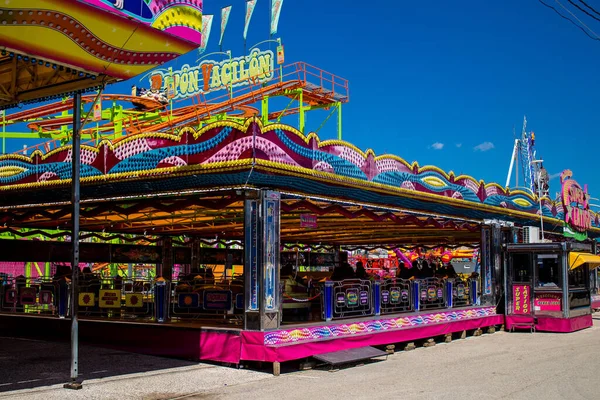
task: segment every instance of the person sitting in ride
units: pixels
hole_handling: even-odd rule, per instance
[[[402,261],[400,261],[396,273],[396,278],[399,279],[408,280],[412,278],[413,274],[412,269],[407,267],[406,264]]]
[[[287,264],[281,268],[280,273],[280,279],[285,282],[285,292],[289,292],[298,291],[298,289],[303,289],[299,291],[305,291],[306,286],[304,284],[301,278],[297,276],[292,265],[291,264]]]
[[[306,311],[310,309],[311,305],[308,301],[308,289],[295,274],[292,264],[287,264],[280,269],[280,276],[283,292],[282,308],[285,310],[296,310],[295,313],[299,310],[304,310],[305,317],[307,317]]]
[[[413,263],[413,268],[416,268],[414,274],[415,279],[425,279],[430,278],[434,276],[434,272],[427,261],[425,260],[415,260]]]
[[[343,262],[341,265],[335,268],[331,277],[331,280],[335,281],[339,281],[349,279],[353,279],[355,276],[354,271],[350,265],[346,262]]]
[[[364,280],[368,280],[370,277],[361,261],[356,262],[356,268],[355,277],[358,279]]]

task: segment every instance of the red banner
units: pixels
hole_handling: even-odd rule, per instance
[[[557,293],[536,293],[534,300],[534,309],[537,311],[556,311],[560,312],[562,309],[562,295]]]
[[[530,294],[531,290],[528,285],[513,285],[513,299],[512,314],[530,314]]]
[[[317,217],[316,215],[306,214],[301,214],[300,217],[300,226],[306,228],[317,228]]]

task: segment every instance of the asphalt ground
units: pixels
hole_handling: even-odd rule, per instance
[[[350,397],[356,399],[529,399],[597,399],[600,367],[600,314],[595,314],[593,328],[569,334],[498,332],[436,345],[407,352],[397,352],[386,360],[347,366],[332,372],[326,366],[299,372],[296,364],[284,365],[282,376],[275,377],[267,371],[238,369],[202,363],[140,355],[81,345],[80,366],[83,389],[76,391],[63,389],[61,385],[69,379],[70,354],[69,343],[51,343],[10,338],[0,338],[0,398],[23,399],[244,399],[327,399],[334,397]]]

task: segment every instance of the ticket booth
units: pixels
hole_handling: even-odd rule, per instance
[[[519,328],[553,332],[571,332],[592,326],[591,290],[590,271],[600,266],[600,256],[595,255],[594,244],[582,243],[563,243],[515,244],[506,244],[504,251],[506,288],[506,326],[508,330]]]

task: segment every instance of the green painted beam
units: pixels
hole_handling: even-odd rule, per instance
[[[303,91],[304,90],[300,89],[299,98],[299,131],[304,134],[305,132],[305,110],[303,100]]]
[[[269,121],[268,117],[269,107],[269,96],[265,96],[262,100],[261,110],[262,116],[262,122],[265,127],[267,125]]]

